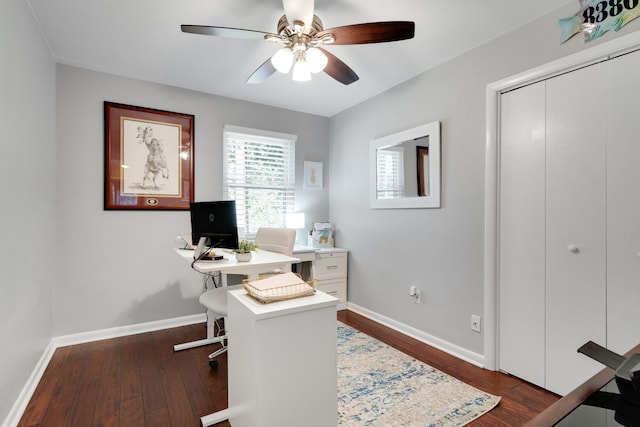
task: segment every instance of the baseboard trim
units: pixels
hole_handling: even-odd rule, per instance
[[[52,341],[55,348],[66,346],[119,337],[149,332],[176,327],[206,322],[206,314],[200,314],[149,322],[87,332],[54,337]]]
[[[12,427],[17,426],[24,412],[56,349],[60,347],[125,336],[188,325],[206,322],[206,314],[201,314],[193,315],[155,321],[100,330],[54,337],[50,341],[39,360],[9,413],[7,417],[2,424],[2,427]]]
[[[477,366],[483,368],[485,367],[485,363],[484,356],[461,347],[400,322],[352,303],[348,302],[346,307],[350,310],[410,337],[443,351],[453,356]]]
[[[40,358],[31,374],[2,425],[2,427],[12,427],[17,426],[37,386],[41,379],[43,374],[51,359],[55,350],[51,342],[50,342]]]

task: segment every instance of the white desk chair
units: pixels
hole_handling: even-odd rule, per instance
[[[201,294],[198,301],[211,312],[207,315],[212,315],[216,317],[215,325],[217,326],[216,336],[220,338],[220,342],[222,347],[208,356],[209,360],[209,364],[211,368],[217,368],[218,364],[217,357],[227,351],[226,334],[226,326],[222,320],[222,322],[218,321],[218,318],[226,319],[227,315],[227,292],[231,290],[243,288],[243,284],[227,286],[212,289]]]
[[[269,228],[263,227],[258,229],[255,240],[255,244],[259,249],[283,254],[288,256],[292,256],[296,237],[296,229],[278,228]],[[266,271],[260,274],[260,277],[267,277],[276,274],[287,272],[281,269],[274,269],[276,270]]]
[[[295,243],[296,233],[296,229],[280,228],[269,228],[263,227],[258,229],[256,234],[255,243],[259,249],[279,253],[290,256],[293,254],[293,248]]]
[[[260,228],[257,232],[255,242],[259,249],[274,252],[280,253],[285,255],[292,256],[296,233],[296,229],[276,228]],[[218,318],[227,318],[227,292],[231,290],[242,288],[242,284],[238,285],[226,286],[209,290],[203,293],[199,298],[199,302],[209,311]],[[216,368],[218,365],[217,357],[227,351],[226,341],[227,337],[226,325],[222,326],[223,322],[216,322],[218,329],[218,335],[221,339],[222,347],[209,355],[209,364],[211,368]],[[283,271],[276,271],[264,272],[270,274],[277,273]],[[224,328],[224,334],[221,332]]]

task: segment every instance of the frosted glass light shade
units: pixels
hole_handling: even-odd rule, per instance
[[[286,227],[289,228],[300,229],[305,228],[305,214],[301,212],[297,213],[287,213],[285,219],[286,223]]]
[[[307,50],[306,55],[306,59],[309,65],[310,72],[317,73],[323,70],[326,66],[328,62],[328,59],[324,53],[320,50],[316,48],[312,47]]]
[[[280,72],[285,74],[289,72],[293,63],[294,59],[292,49],[285,47],[276,52],[271,58],[272,65]]]
[[[302,58],[298,60],[297,59],[293,67],[292,79],[295,81],[309,81],[311,78],[311,73],[309,68],[309,64]]]

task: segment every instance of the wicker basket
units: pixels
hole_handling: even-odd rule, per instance
[[[287,300],[312,295],[315,291],[315,280],[306,283],[298,274],[292,273],[275,274],[267,278],[250,280],[248,279],[243,280],[244,287],[250,296],[262,303],[268,303]]]

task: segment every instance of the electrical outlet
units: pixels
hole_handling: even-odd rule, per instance
[[[480,316],[475,315],[471,315],[471,329],[476,332],[481,332],[481,320]]]
[[[414,298],[414,302],[417,304],[420,303],[420,289],[419,289],[415,286],[410,286],[409,295],[410,296]]]

